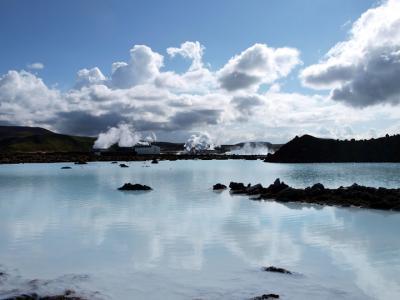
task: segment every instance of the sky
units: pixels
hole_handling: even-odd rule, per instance
[[[367,138],[400,133],[400,0],[311,0],[187,1],[181,0],[161,1],[103,1],[2,0],[0,4],[0,125],[40,126],[62,133],[96,136],[108,130],[128,127],[146,135],[156,135],[158,140],[183,142],[195,136],[208,136],[215,144],[259,140],[281,143],[303,134],[334,138]]]

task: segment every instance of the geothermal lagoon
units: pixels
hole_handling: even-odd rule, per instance
[[[77,165],[71,163],[0,165],[0,272],[6,274],[1,277],[0,300],[23,293],[56,294],[72,288],[77,295],[91,299],[245,299],[270,293],[279,294],[282,299],[400,299],[400,242],[398,230],[400,226],[400,213],[365,209],[329,207],[302,204],[252,201],[247,196],[231,195],[228,191],[214,192],[211,187],[218,182],[227,184],[231,181],[258,183],[268,185],[278,178],[295,187],[305,187],[318,182],[333,188],[350,185],[355,182],[366,186],[400,188],[400,164],[276,164],[242,160],[208,161],[162,161],[155,165],[145,162],[125,162],[130,168],[121,168],[116,164],[101,162]],[[129,181],[151,186],[153,191],[135,192],[120,191],[116,189]],[[281,267],[291,271],[293,275],[264,272],[262,268],[267,266]],[[68,165],[72,169],[60,169]]]

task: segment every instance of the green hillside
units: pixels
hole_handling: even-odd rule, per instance
[[[58,134],[42,128],[34,127],[10,126],[0,126],[0,152],[83,152],[91,150],[95,139],[90,137],[85,137],[71,136],[62,134]]]

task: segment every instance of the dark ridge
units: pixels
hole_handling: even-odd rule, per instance
[[[268,154],[265,162],[288,163],[314,163],[337,162],[400,162],[400,135],[396,135],[366,140],[341,140],[317,138],[309,135],[304,135],[300,137],[296,137],[283,146],[273,154]]]
[[[0,152],[6,153],[27,152],[87,152],[91,151],[95,139],[91,137],[72,136],[55,133],[45,129],[37,127],[9,126],[0,126]]]

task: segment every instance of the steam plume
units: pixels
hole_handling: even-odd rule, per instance
[[[99,149],[106,149],[115,144],[121,147],[131,147],[140,142],[141,134],[135,131],[132,125],[121,123],[117,127],[113,127],[109,128],[106,132],[100,133],[97,139],[94,144],[94,148]]]
[[[269,153],[269,149],[268,146],[262,143],[245,143],[243,146],[229,151],[229,154],[238,155],[265,155]]]
[[[194,153],[206,150],[213,150],[215,146],[212,141],[211,137],[206,133],[201,133],[203,134],[195,135],[191,135],[191,136],[186,142],[184,146],[186,152]]]

